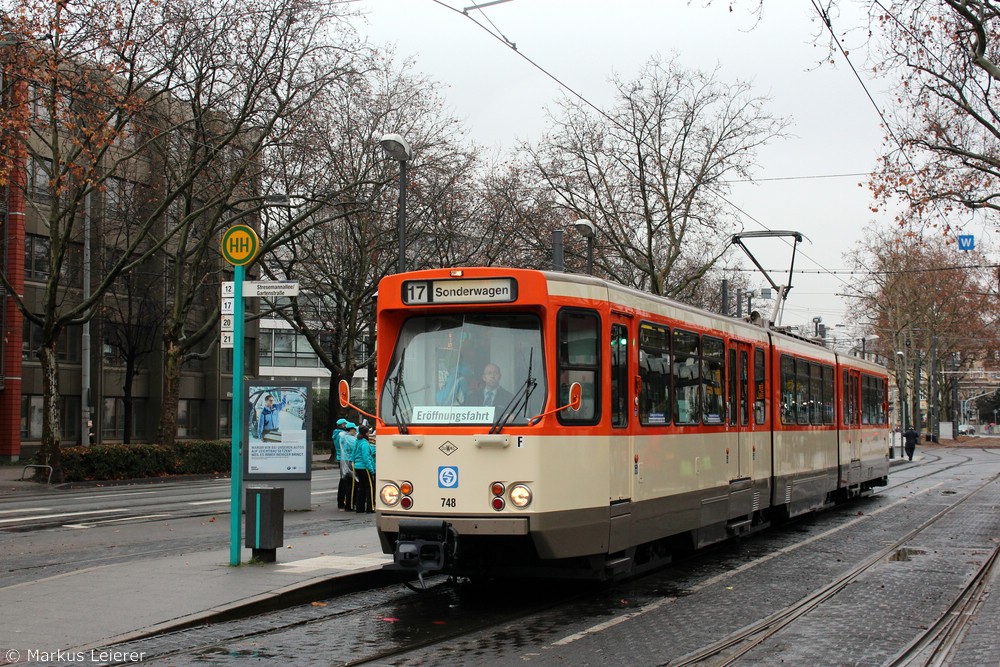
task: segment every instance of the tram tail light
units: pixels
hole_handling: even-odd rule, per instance
[[[494,482],[491,486],[491,492],[493,496],[498,497],[502,496],[506,490],[505,485],[501,482]]]
[[[505,500],[501,497],[497,496],[492,499],[491,503],[494,510],[499,511],[503,510],[505,506]]]

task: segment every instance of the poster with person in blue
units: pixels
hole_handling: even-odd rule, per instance
[[[280,385],[272,384],[264,385],[249,383],[247,397],[249,413],[247,424],[247,445],[244,469],[248,475],[291,476],[305,475],[311,471],[309,425],[309,384],[287,381]]]

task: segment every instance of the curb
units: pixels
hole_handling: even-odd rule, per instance
[[[100,650],[161,635],[212,624],[243,619],[315,601],[319,598],[329,598],[411,581],[416,577],[409,577],[397,570],[386,570],[384,566],[343,574],[325,575],[236,601],[220,605],[202,612],[191,614],[68,650],[70,653]]]

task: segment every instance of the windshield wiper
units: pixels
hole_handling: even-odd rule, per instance
[[[532,393],[538,382],[532,377],[533,353],[533,348],[529,352],[529,364],[525,381],[498,416],[489,430],[489,434],[499,434],[502,429],[519,410],[526,409]]]
[[[398,428],[401,434],[408,434],[408,428],[403,413],[407,406],[401,406],[401,398],[408,401],[405,392],[405,386],[402,378],[405,363],[406,349],[403,349],[395,378],[390,379],[394,384],[392,390],[392,400],[391,409]]]

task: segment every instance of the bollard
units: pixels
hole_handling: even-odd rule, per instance
[[[283,545],[284,489],[279,487],[247,487],[246,493],[245,515],[246,519],[245,534],[245,547],[252,549],[252,560],[270,563],[276,562],[276,550]]]

